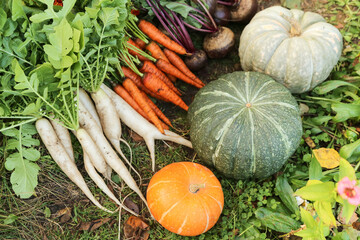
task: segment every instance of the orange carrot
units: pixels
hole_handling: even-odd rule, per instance
[[[175,83],[177,78],[176,77],[172,75],[167,73],[168,74],[166,74],[169,79],[174,83]]]
[[[176,67],[183,73],[201,85],[205,85],[204,84],[200,79],[196,77],[196,75],[192,73],[190,69],[189,69],[181,58],[174,52],[170,50],[165,48],[163,51],[170,63]]]
[[[171,89],[178,95],[179,95],[180,97],[181,93],[173,84],[165,74],[161,71],[150,61],[144,61],[140,69],[138,69],[142,72],[147,73],[152,73],[154,74],[166,84]],[[163,59],[158,59],[161,60]]]
[[[138,88],[133,81],[127,78],[127,79],[124,80],[123,85],[124,87],[139,105],[144,111],[148,116],[154,124],[159,130],[160,132],[164,134],[164,130],[160,121],[155,113],[149,105],[142,95],[140,90]]]
[[[146,43],[142,40],[139,38],[135,38],[134,41],[138,46],[140,49],[144,50],[146,46]]]
[[[163,33],[151,23],[145,20],[140,20],[138,26],[142,32],[146,34],[150,39],[159,43],[165,47],[177,53],[182,55],[186,54],[186,49],[174,41],[172,40]]]
[[[146,57],[142,56],[139,52],[134,50],[129,47],[128,46],[128,51],[131,55],[136,56],[142,61],[149,60]],[[129,38],[127,42],[129,44],[135,47],[140,51],[142,51],[138,45],[130,38]]]
[[[170,62],[169,60],[160,47],[156,42],[152,41],[148,44],[147,44],[145,49],[149,51],[151,54],[151,56],[157,59],[159,59],[161,58],[168,62]]]
[[[148,50],[155,59],[157,59],[161,58],[170,63],[169,59],[167,57],[164,53],[160,46],[153,41],[146,45],[146,50]],[[177,78],[169,74],[166,74],[166,75],[171,82],[175,82]]]
[[[130,95],[126,90],[126,89],[122,87],[123,86],[116,84],[113,88],[116,93],[123,99],[135,110],[141,115],[145,118],[150,121],[150,120],[146,114],[143,110],[138,104]]]
[[[156,62],[156,67],[157,65],[158,69],[166,73],[168,73],[182,80],[187,83],[192,85],[198,88],[201,88],[205,85],[201,84],[200,84],[196,81],[195,81],[183,73],[181,71],[171,64],[167,62],[162,59],[158,59]]]
[[[126,78],[132,79],[135,84],[136,84],[138,88],[151,96],[156,98],[160,100],[166,101],[167,100],[161,97],[162,96],[157,95],[145,87],[142,82],[141,77],[129,68],[124,66],[121,66],[121,68]]]
[[[156,105],[143,91],[142,94],[147,101],[150,106],[154,111],[159,118],[165,123],[170,126],[172,126],[171,122],[170,121]]]
[[[124,88],[120,85],[115,85],[113,88],[116,93],[124,100],[135,110],[146,119],[150,122],[152,122],[145,112],[144,111],[138,104],[130,95],[126,90],[125,88]],[[164,129],[169,130],[169,126],[162,122],[162,125]],[[144,92],[141,93],[145,94]]]
[[[143,84],[149,89],[165,98],[176,105],[177,105],[187,111],[188,107],[178,95],[174,92],[162,81],[154,74],[150,73],[145,73],[143,79]]]

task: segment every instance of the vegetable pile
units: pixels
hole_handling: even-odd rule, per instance
[[[122,204],[109,189],[104,180],[111,181],[112,170],[146,203],[146,200],[130,172],[135,171],[141,183],[141,178],[123,152],[121,143],[130,148],[129,144],[122,138],[121,121],[138,134],[143,137],[149,149],[152,162],[152,168],[155,169],[154,139],[169,140],[192,148],[191,143],[179,135],[169,130],[170,121],[151,100],[149,96],[174,103],[187,111],[188,107],[180,97],[181,93],[169,78],[174,81],[178,78],[199,88],[205,85],[186,66],[175,52],[185,54],[184,50],[161,33],[150,23],[142,20],[137,27],[137,18],[130,13],[132,8],[131,3],[125,0],[107,1],[93,1],[87,4],[70,0],[55,3],[51,0],[41,0],[39,4],[26,6],[21,0],[15,0],[4,5],[2,12],[4,27],[1,51],[2,67],[1,76],[3,87],[6,91],[2,91],[2,134],[13,138],[15,152],[6,158],[7,170],[13,170],[12,181],[14,192],[22,197],[30,197],[34,192],[39,168],[31,162],[40,158],[38,150],[27,148],[39,145],[38,141],[22,143],[23,131],[34,126],[51,156],[63,171],[84,193],[95,205],[107,212],[115,212],[102,206],[91,192],[76,166],[70,131],[75,136],[82,148],[84,166],[90,177],[103,192],[118,205],[135,215],[138,215]],[[135,37],[143,42],[151,55],[144,52],[130,39]],[[146,34],[166,47],[163,53],[157,42],[149,42]],[[22,184],[23,179],[19,176],[20,167],[30,184]],[[114,85],[114,91],[104,83],[109,82]],[[145,34],[140,29],[146,29]]]
[[[0,3],[0,143],[5,169],[10,172],[2,180],[5,187],[9,181],[12,189],[4,187],[0,192],[8,192],[28,201],[37,200],[39,173],[51,178],[52,173],[43,168],[43,161],[62,171],[87,198],[92,208],[106,218],[93,221],[88,228],[82,226],[79,209],[74,209],[68,218],[74,218],[78,229],[92,231],[118,214],[119,222],[123,217],[122,208],[129,217],[124,224],[124,234],[118,228],[118,238],[182,239],[200,235],[198,239],[287,239],[297,236],[307,239],[351,239],[360,234],[356,217],[360,203],[359,168],[360,145],[359,134],[359,49],[350,43],[351,37],[325,21],[319,14],[275,6],[258,12],[258,0],[183,0],[179,1],[157,0],[11,0]],[[6,207],[0,213],[0,229],[16,221],[18,216],[6,213]],[[155,140],[171,141],[172,147],[155,151]],[[44,211],[45,219],[55,215],[47,206]],[[185,120],[189,130],[179,128],[179,121]],[[353,34],[357,24],[345,22]],[[352,15],[354,5],[345,3]],[[106,231],[113,231],[113,219]],[[127,196],[135,192],[134,202]],[[163,111],[171,106],[176,112]],[[220,66],[222,75],[212,66]],[[231,69],[226,65],[230,62],[235,65]],[[323,82],[330,76],[336,79]],[[289,1],[284,1],[283,6],[289,6]],[[353,54],[348,48],[357,49]],[[182,119],[173,117],[180,114]]]

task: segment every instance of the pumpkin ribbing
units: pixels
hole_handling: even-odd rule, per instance
[[[195,236],[205,232],[211,228],[217,221],[222,211],[224,200],[222,189],[220,183],[212,172],[207,168],[199,164],[188,162],[179,162],[170,164],[163,168],[154,175],[150,181],[147,191],[147,201],[151,212],[155,219],[164,227],[170,231],[185,236]]]
[[[275,6],[263,10],[257,13],[243,31],[240,38],[239,55],[242,68],[245,71],[256,71],[265,73],[287,87],[293,93],[300,93],[308,91],[312,89],[327,78],[341,56],[342,44],[342,37],[339,31],[333,26],[327,23],[321,15],[310,12],[305,12],[295,9],[289,10],[279,6]]]
[[[278,171],[285,162],[293,153],[299,144],[302,134],[301,120],[298,106],[296,101],[289,91],[283,86],[264,74],[253,72],[236,72],[224,75],[217,80],[211,82],[197,93],[193,102],[189,107],[188,118],[191,125],[190,130],[190,136],[194,149],[202,160],[206,163],[214,166],[226,176],[239,179],[254,178],[264,178]]]

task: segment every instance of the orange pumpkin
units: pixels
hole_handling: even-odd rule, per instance
[[[150,210],[155,219],[165,228],[170,231],[185,236],[195,236],[204,233],[214,226],[218,219],[222,211],[224,202],[223,192],[220,183],[214,174],[207,168],[199,164],[190,162],[179,162],[170,164],[163,168],[154,175],[150,181],[147,191],[147,201]]]

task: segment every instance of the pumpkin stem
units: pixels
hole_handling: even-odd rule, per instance
[[[190,192],[193,193],[197,193],[201,188],[205,188],[205,183],[201,183],[203,184],[190,184],[189,189]]]
[[[290,37],[296,37],[301,35],[301,28],[299,22],[294,19],[294,18],[286,16],[285,14],[281,14],[282,17],[289,22],[291,26],[290,33]]]

